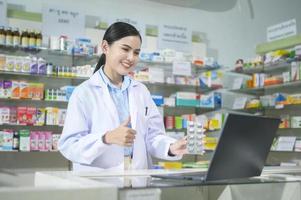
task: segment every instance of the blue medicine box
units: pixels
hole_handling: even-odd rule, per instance
[[[156,105],[159,106],[163,105],[164,103],[164,99],[162,95],[152,95],[152,98]]]

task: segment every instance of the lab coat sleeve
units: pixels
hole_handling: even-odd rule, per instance
[[[78,91],[75,89],[69,100],[66,118],[62,134],[58,143],[58,147],[61,153],[69,160],[76,163],[85,164],[90,164],[101,154],[110,146],[105,144],[104,144],[101,137],[103,135],[100,133],[90,133],[89,126],[90,122],[87,109],[87,103],[84,103],[81,99]]]
[[[167,136],[165,130],[163,120],[163,118],[159,112],[148,91],[147,90],[148,98],[149,112],[147,115],[148,129],[146,137],[146,141],[148,152],[153,156],[160,159],[171,160],[179,160],[183,157],[181,156],[169,156],[168,154],[169,148],[172,143],[176,142],[176,139]]]

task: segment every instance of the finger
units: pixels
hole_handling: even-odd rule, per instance
[[[129,127],[128,132],[134,135],[136,134],[136,130],[130,128]]]
[[[129,116],[125,121],[121,123],[121,127],[122,126],[128,127],[130,125],[131,119]]]

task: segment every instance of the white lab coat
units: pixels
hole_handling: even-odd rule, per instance
[[[103,143],[102,136],[108,131],[115,129],[120,125],[117,110],[106,85],[101,78],[99,72],[95,72],[91,78],[76,87],[69,101],[63,132],[59,141],[58,146],[59,150],[65,157],[73,162],[73,170],[111,169],[123,169],[124,153],[123,147],[115,144],[109,145]],[[131,83],[128,89],[129,103],[129,109],[132,127],[137,132],[134,144],[132,168],[137,169],[146,169],[152,166],[151,156],[168,160],[179,160],[182,156],[168,156],[169,145],[176,140],[166,136],[162,117],[153,101],[147,88],[141,83],[131,79]]]

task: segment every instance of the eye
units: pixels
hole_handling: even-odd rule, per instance
[[[140,53],[141,52],[135,51],[134,54],[138,56]]]
[[[127,48],[122,48],[123,51],[128,52],[130,50]]]

